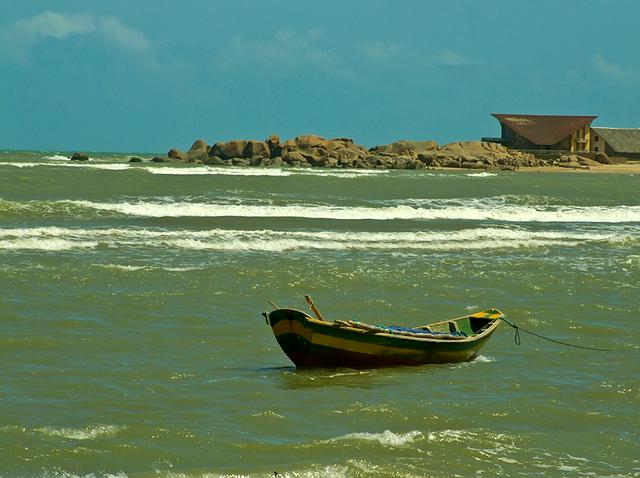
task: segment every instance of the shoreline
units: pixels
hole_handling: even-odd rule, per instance
[[[507,172],[531,174],[533,173],[556,174],[570,173],[587,174],[623,174],[640,175],[640,161],[632,161],[627,163],[592,166],[588,168],[572,168],[552,166],[521,167],[513,171],[509,171],[494,169],[449,168],[445,167],[439,168],[429,168],[428,171],[462,172],[493,173]]]
[[[582,169],[566,168],[554,166],[528,167],[522,167],[516,172],[529,173],[543,173],[547,174],[564,173],[568,173],[589,174],[593,173],[600,174],[640,174],[640,161],[630,161],[630,162],[618,164],[604,164],[597,166],[592,166],[587,169]]]

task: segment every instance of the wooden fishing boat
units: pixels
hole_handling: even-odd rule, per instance
[[[459,317],[412,328],[371,325],[351,320],[337,320],[333,322],[325,320],[307,295],[307,300],[316,317],[312,317],[300,310],[288,308],[278,308],[263,315],[272,329],[277,341],[285,353],[297,367],[368,367],[452,363],[472,360],[498,327],[504,314],[496,309],[490,309]]]

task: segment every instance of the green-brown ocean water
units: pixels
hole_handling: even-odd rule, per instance
[[[0,477],[94,477],[217,476],[375,476],[507,476],[640,477],[640,177],[634,175],[407,172],[216,168],[156,164],[126,165],[126,155],[97,155],[87,163],[72,163],[54,153],[0,152]],[[524,328],[571,343],[616,350],[610,353],[573,349],[524,335],[522,346],[514,345],[512,328],[501,327],[473,363],[381,369],[296,371],[280,349],[261,315],[270,299],[280,306],[304,307],[303,294],[311,294],[327,319],[356,319],[377,324],[417,325],[495,306]]]

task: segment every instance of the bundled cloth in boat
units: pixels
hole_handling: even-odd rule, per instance
[[[337,320],[333,323],[340,325],[348,326],[376,332],[410,336],[441,336],[441,338],[448,337],[454,338],[457,337],[467,337],[467,335],[464,331],[458,330],[452,330],[448,332],[436,331],[432,331],[426,326],[415,328],[392,325],[372,325],[354,320],[345,321]]]

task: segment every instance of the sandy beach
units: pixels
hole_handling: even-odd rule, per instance
[[[631,161],[621,164],[613,164],[588,167],[589,169],[566,168],[554,166],[540,167],[520,167],[517,172],[536,173],[596,173],[619,174],[640,174],[640,161]]]

